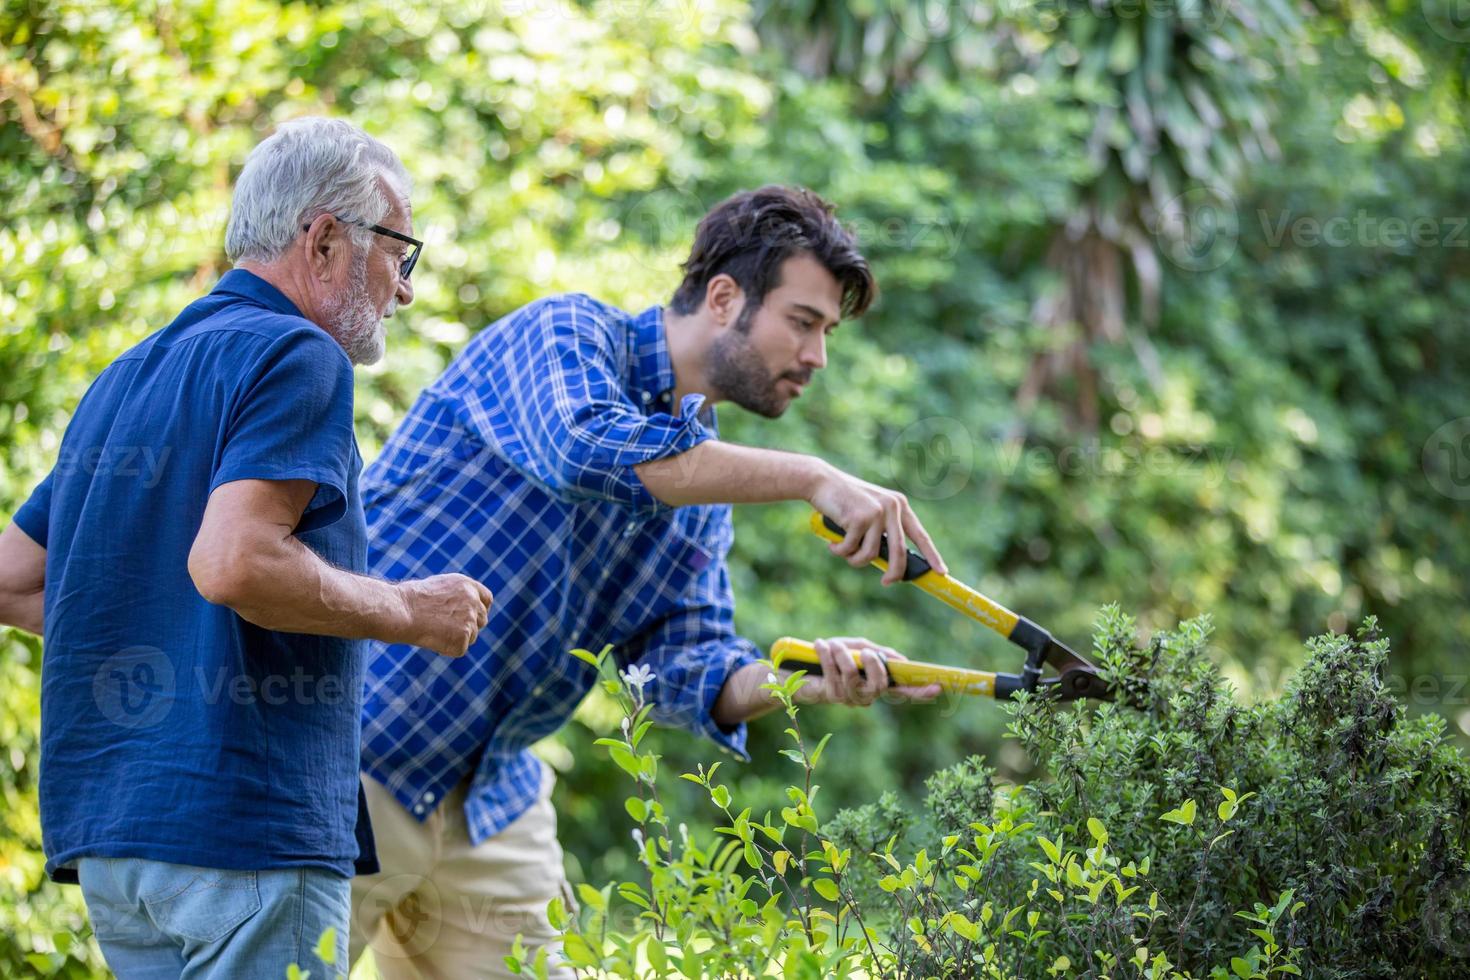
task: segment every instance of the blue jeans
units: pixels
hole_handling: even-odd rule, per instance
[[[80,858],[77,865],[80,883],[96,937],[109,967],[122,980],[185,980],[284,977],[289,965],[295,962],[315,980],[346,975],[350,905],[350,880],[323,869],[293,868],[256,871],[219,870],[134,858]],[[327,928],[336,928],[336,961],[329,966],[316,957],[317,942]]]

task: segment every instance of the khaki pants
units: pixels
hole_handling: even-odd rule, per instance
[[[470,843],[463,807],[468,780],[450,793],[424,823],[418,823],[384,787],[371,777],[362,777],[381,868],[379,873],[353,879],[349,962],[355,962],[364,948],[371,947],[381,977],[387,980],[461,980],[513,977],[504,962],[518,933],[532,956],[539,946],[549,945],[550,977],[570,979],[574,974],[561,963],[560,947],[545,914],[548,901],[560,895],[574,909],[562,863],[562,850],[556,838],[556,818],[549,798],[554,776],[547,767],[540,796],[530,809],[498,834],[476,847]]]

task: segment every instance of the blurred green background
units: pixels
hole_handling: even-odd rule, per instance
[[[1080,644],[1099,605],[1117,600],[1149,630],[1207,611],[1218,625],[1215,655],[1247,695],[1276,691],[1299,660],[1301,638],[1377,614],[1394,643],[1394,680],[1413,709],[1439,711],[1470,733],[1465,580],[1470,573],[1470,191],[1465,122],[1470,23],[1452,0],[1292,3],[1282,0],[870,0],[748,4],[734,0],[510,0],[500,3],[140,3],[6,1],[0,20],[0,512],[9,515],[49,467],[72,406],[101,367],[210,286],[227,267],[221,246],[232,181],[248,152],[278,121],[308,112],[344,115],[393,145],[417,180],[415,223],[427,241],[413,306],[392,320],[387,360],[358,374],[358,433],[369,459],[419,390],[482,325],[544,293],[577,289],[637,310],[670,297],[699,216],[728,192],[766,182],[801,182],[834,200],[870,255],[884,292],[876,311],[839,331],[817,385],[779,422],[724,413],[727,439],[810,452],[910,495],[957,576]],[[926,660],[1015,669],[1013,649],[911,589],[891,589],[831,558],[793,505],[738,510],[734,565],[741,630],[764,645],[780,635],[868,634]],[[43,883],[35,793],[39,642],[0,632],[0,975],[103,975],[76,892]],[[918,787],[931,770],[981,751],[1017,780],[1028,775],[992,704],[948,701],[929,707],[810,711],[807,726],[838,732],[824,760],[823,811]],[[556,794],[573,879],[604,880],[629,866],[621,775],[590,744],[614,717],[595,697],[543,751],[562,776]],[[753,762],[729,774],[744,801],[776,807],[789,765],[775,755],[781,724],[753,725]],[[660,741],[671,765],[689,767],[717,752],[670,734]],[[692,793],[674,808],[695,824],[704,812]]]

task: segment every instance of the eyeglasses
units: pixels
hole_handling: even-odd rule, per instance
[[[400,262],[399,273],[401,280],[408,281],[418,259],[424,243],[419,240],[379,225],[347,219],[333,214],[334,219],[343,223],[360,227],[380,235],[404,242],[413,246],[412,251]],[[310,223],[303,225],[303,230],[310,229]]]

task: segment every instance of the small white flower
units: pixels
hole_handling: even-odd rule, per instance
[[[623,733],[625,737],[629,736],[631,727],[629,718],[625,716],[622,720],[621,727]]]
[[[640,695],[646,686],[655,679],[656,675],[644,664],[635,664],[621,671],[619,676],[630,690],[635,691]]]
[[[637,845],[640,851],[644,848],[644,836],[640,828],[634,828],[631,832],[632,837]]]
[[[777,676],[773,672],[769,672],[767,676],[766,682],[769,684],[776,684],[778,680]]]

